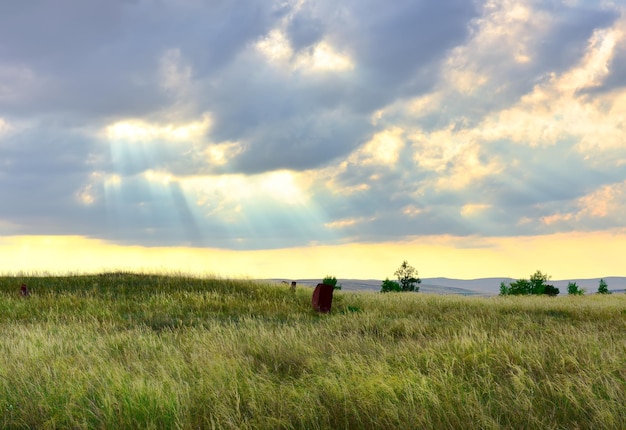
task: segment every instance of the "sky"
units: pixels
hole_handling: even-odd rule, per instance
[[[345,0],[341,2],[326,0],[111,0],[95,2],[80,0],[0,0],[0,272],[77,273],[110,270],[166,271],[257,278],[336,278],[377,279],[389,278],[404,259],[417,268],[421,277],[474,278],[496,276],[526,277],[539,269],[557,279],[626,275],[626,0]]]

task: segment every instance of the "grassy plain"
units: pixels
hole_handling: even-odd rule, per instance
[[[257,429],[368,429],[447,428],[584,429],[623,428],[626,417],[626,295],[568,297],[499,297],[483,298],[402,293],[336,293],[331,315],[319,315],[310,308],[311,289],[300,288],[292,294],[288,287],[247,281],[120,273],[88,276],[50,277],[15,276],[0,278],[0,429],[52,428]],[[21,298],[17,292],[22,281],[31,287],[32,297]]]

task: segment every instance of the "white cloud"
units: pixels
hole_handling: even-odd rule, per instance
[[[502,1],[488,0],[483,6],[483,15],[472,23],[473,33],[471,40],[466,44],[458,47],[453,50],[446,63],[443,73],[446,87],[453,89],[463,94],[472,94],[489,83],[500,78],[504,70],[511,69],[516,64],[524,64],[532,62],[533,50],[538,38],[550,28],[550,16],[543,12],[533,9],[530,1],[510,0]]]
[[[81,204],[88,206],[94,204],[97,198],[94,195],[94,188],[93,184],[88,184],[83,187],[76,193],[76,197]]]
[[[355,66],[352,60],[347,54],[339,52],[327,41],[323,40],[308,48],[297,52],[292,48],[291,44],[284,31],[279,29],[273,29],[266,37],[257,42],[256,48],[266,59],[269,63],[292,72],[318,73],[323,72],[336,72],[353,70]]]
[[[462,206],[461,210],[461,214],[465,217],[472,217],[478,215],[486,210],[490,209],[493,206],[489,204],[483,204],[469,203]]]
[[[621,217],[626,216],[626,181],[623,182],[606,185],[591,193],[579,199],[577,203],[580,208],[580,212],[576,216],[581,217],[602,218],[610,216],[615,217]]]
[[[337,52],[329,43],[322,41],[310,49],[300,53],[294,61],[294,69],[315,72],[342,71],[349,71],[356,67],[348,55]]]
[[[417,207],[414,205],[408,205],[402,209],[402,213],[410,217],[414,217],[421,214],[425,212],[425,210]]]
[[[284,32],[279,29],[274,29],[269,32],[267,36],[257,42],[256,46],[257,50],[265,56],[268,61],[280,65],[287,64],[293,55],[293,50],[289,41]]]
[[[626,42],[621,26],[626,22],[622,19],[611,28],[596,31],[589,42],[585,55],[574,67],[560,74],[553,73],[545,80],[535,85],[533,89],[512,106],[492,114],[473,130],[474,138],[484,141],[506,140],[532,146],[553,145],[562,140],[570,138],[579,141],[575,148],[595,158],[594,151],[615,148],[626,148],[624,139],[625,125],[623,112],[626,105],[626,90],[616,90],[609,93],[592,96],[580,92],[598,86],[609,72],[609,66],[618,45],[624,46]]]
[[[240,212],[243,205],[259,209],[271,204],[276,204],[287,207],[292,206],[304,207],[310,202],[307,189],[310,180],[299,173],[287,171],[275,171],[252,176],[238,175],[198,176],[178,179],[181,186],[189,195],[194,196],[197,204],[208,215],[220,213],[223,218]]]
[[[438,189],[461,189],[473,182],[487,176],[501,174],[505,167],[504,163],[496,157],[488,156],[483,150],[479,142],[475,137],[472,131],[457,131],[449,129],[439,130],[429,133],[417,129],[410,137],[414,154],[414,160],[420,167],[438,173],[435,184]]]
[[[205,140],[207,133],[211,126],[211,118],[209,114],[204,114],[200,120],[182,124],[165,124],[158,122],[153,123],[142,120],[135,120],[133,119],[118,121],[105,127],[103,132],[106,138],[110,140],[121,140],[129,142],[144,142],[149,143],[158,140],[169,142],[201,142]]]
[[[0,118],[0,135],[9,133],[12,129],[13,128],[11,124],[5,119],[1,117]]]
[[[237,156],[244,150],[243,145],[238,142],[224,142],[217,144],[213,144],[208,147],[206,151],[208,161],[211,165],[222,166],[227,165],[231,159]]]
[[[164,90],[175,93],[179,96],[186,96],[191,97],[190,91],[191,79],[193,72],[193,68],[184,59],[179,48],[166,50],[161,57],[159,64],[159,70],[161,77],[161,85]]]
[[[366,143],[352,155],[348,157],[348,161],[353,163],[366,165],[371,164],[376,164],[390,166],[394,166],[398,161],[400,152],[405,145],[403,129],[396,127],[375,134],[370,141]]]
[[[570,95],[574,95],[580,90],[594,87],[599,85],[609,72],[609,65],[614,54],[616,46],[621,43],[625,43],[625,34],[622,28],[626,23],[626,17],[617,22],[613,28],[607,29],[603,29],[595,31],[588,45],[586,55],[578,65],[563,75],[557,82],[555,86],[560,93]]]
[[[333,178],[328,179],[327,184],[328,188],[333,192],[344,196],[348,196],[356,194],[361,194],[370,190],[371,186],[366,183],[360,183],[356,185],[347,186],[342,184],[338,184],[335,177],[331,177]]]
[[[569,203],[570,209],[565,211],[561,211],[539,217],[539,222],[547,226],[551,226],[555,227],[567,225],[584,226],[591,226],[594,230],[598,226],[597,221],[605,220],[618,225],[622,225],[622,221],[626,215],[626,181],[601,186],[601,187]],[[529,224],[533,222],[533,219],[528,219]]]
[[[368,218],[368,219],[361,217],[357,218],[351,218],[341,219],[330,222],[325,223],[324,226],[330,229],[340,229],[348,227],[352,227],[358,224],[362,223],[366,221],[371,221],[376,218]]]
[[[157,183],[163,185],[167,185],[171,183],[175,179],[172,174],[164,171],[156,171],[151,169],[146,171],[141,175],[150,182]]]

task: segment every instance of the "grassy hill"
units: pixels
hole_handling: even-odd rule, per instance
[[[331,314],[316,314],[310,307],[312,289],[299,287],[294,294],[284,285],[246,281],[119,273],[90,276],[58,277],[0,277],[0,428],[216,428],[220,429],[455,428],[619,428],[626,420],[626,295],[567,297],[466,297],[455,295],[336,292]],[[33,295],[23,299],[18,292],[21,282],[28,284]]]

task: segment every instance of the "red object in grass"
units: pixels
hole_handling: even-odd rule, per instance
[[[25,297],[30,295],[28,288],[26,284],[21,284],[20,293],[21,296],[25,296]]]
[[[331,311],[333,294],[334,288],[332,285],[319,283],[314,290],[312,298],[312,305],[315,310],[322,313],[328,313]]]

